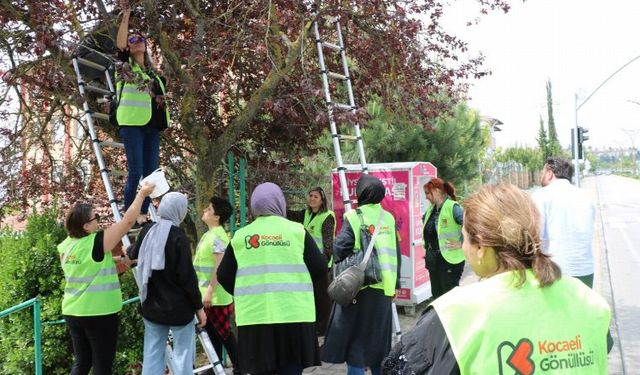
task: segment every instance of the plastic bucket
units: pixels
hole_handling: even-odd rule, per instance
[[[156,198],[166,193],[170,190],[170,187],[161,168],[159,168],[153,172],[142,180],[141,180],[140,184],[142,185],[146,182],[156,185],[153,191],[150,195],[151,198]]]

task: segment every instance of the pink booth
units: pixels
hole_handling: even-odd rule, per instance
[[[386,191],[385,197],[381,204],[388,211],[394,215],[396,222],[396,228],[399,236],[402,258],[401,279],[401,288],[397,290],[396,304],[404,307],[405,313],[414,315],[416,305],[427,299],[431,296],[431,291],[428,272],[425,267],[424,254],[424,248],[422,238],[422,214],[426,211],[427,203],[422,186],[437,175],[437,170],[430,162],[402,162],[397,163],[369,164],[369,174],[378,177],[384,184]],[[332,174],[332,185],[333,209],[336,214],[338,233],[342,225],[342,217],[344,213],[344,208],[340,191],[338,173],[334,170]],[[346,165],[346,177],[353,208],[357,207],[356,191],[356,184],[360,174],[360,165]]]

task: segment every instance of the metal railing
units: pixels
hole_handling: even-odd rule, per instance
[[[42,375],[42,353],[41,336],[42,338],[41,328],[42,324],[51,325],[64,324],[66,320],[62,319],[50,321],[41,322],[41,307],[39,299],[36,297],[9,308],[1,312],[0,313],[0,319],[11,314],[28,308],[33,306],[33,315],[35,356],[34,360],[35,364],[35,375]],[[123,302],[123,306],[140,301],[139,295]]]
[[[35,365],[35,375],[42,375],[42,357],[41,334],[41,323],[40,318],[41,308],[39,299],[36,297],[9,308],[1,312],[0,313],[0,319],[11,314],[28,308],[33,306],[33,317],[34,333],[35,359],[34,357]]]

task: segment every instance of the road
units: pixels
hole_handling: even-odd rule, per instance
[[[637,374],[640,366],[640,286],[640,181],[612,175],[610,176],[599,176],[585,179],[583,187],[592,192],[597,200],[598,211],[594,246],[596,262],[596,270],[594,288],[609,300],[613,315],[611,331],[615,341],[615,347],[609,355],[609,374]]]

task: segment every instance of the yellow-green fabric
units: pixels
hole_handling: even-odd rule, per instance
[[[94,233],[78,239],[68,237],[57,247],[62,263],[62,267],[66,281],[62,306],[63,315],[80,316],[96,316],[112,314],[120,311],[122,307],[122,298],[120,286],[114,262],[110,253],[105,254],[103,261],[95,262],[92,257],[93,244],[96,234]]]
[[[152,97],[146,90],[146,86],[141,88],[138,83],[126,83],[121,80],[117,80],[117,73],[116,76],[116,94],[119,99],[116,115],[119,126],[146,126],[151,119],[152,113]],[[141,69],[139,65],[130,61],[133,73],[137,76],[142,78],[145,84],[152,79],[148,74]],[[162,80],[158,77],[154,77],[161,89],[163,95],[167,94]],[[168,126],[170,118],[168,110],[165,105],[165,114]]]
[[[392,214],[383,209],[380,204],[369,204],[358,207],[362,213],[364,224],[368,226],[372,235],[380,213],[382,211],[383,216],[375,246],[381,270],[382,278],[381,282],[366,286],[369,287],[383,290],[386,296],[395,296],[397,277],[397,258],[395,220]],[[351,210],[345,213],[344,217],[349,223],[353,230],[355,239],[354,248],[354,252],[367,250],[362,248],[359,229],[361,226],[361,222],[356,210]]]
[[[218,226],[206,232],[198,243],[194,260],[194,267],[198,280],[199,288],[202,296],[204,296],[208,287],[210,284],[213,270],[216,268],[216,261],[214,251],[216,242],[219,242],[225,249],[229,243],[229,237],[222,226]],[[215,306],[225,306],[231,304],[233,300],[232,296],[224,290],[220,284],[217,284],[214,292],[212,296],[212,300],[211,304]]]
[[[526,281],[522,287],[514,288],[514,272],[506,272],[477,283],[455,288],[432,303],[444,328],[462,375],[479,374],[607,374],[607,353],[606,340],[611,314],[610,308],[603,298],[575,278],[565,277],[542,289],[531,270],[526,270]]]
[[[260,216],[252,223],[240,229],[234,234],[231,243],[238,266],[235,281],[234,296],[236,316],[236,322],[238,326],[265,324],[315,322],[315,306],[312,281],[304,260],[304,248],[305,230],[302,225],[278,216]]]
[[[439,215],[436,229],[438,236],[438,242],[441,254],[446,261],[451,264],[457,264],[462,263],[465,259],[463,251],[461,247],[453,249],[447,249],[447,240],[455,240],[462,244],[462,225],[458,224],[454,218],[453,209],[457,202],[448,198],[443,203]],[[434,206],[430,205],[424,217],[423,230],[433,210]]]
[[[321,252],[323,252],[324,245],[322,235],[322,227],[327,217],[331,216],[334,220],[334,224],[333,233],[335,233],[335,215],[333,211],[329,210],[323,212],[317,213],[312,219],[312,213],[308,208],[304,215],[303,225],[307,230],[310,234]]]

